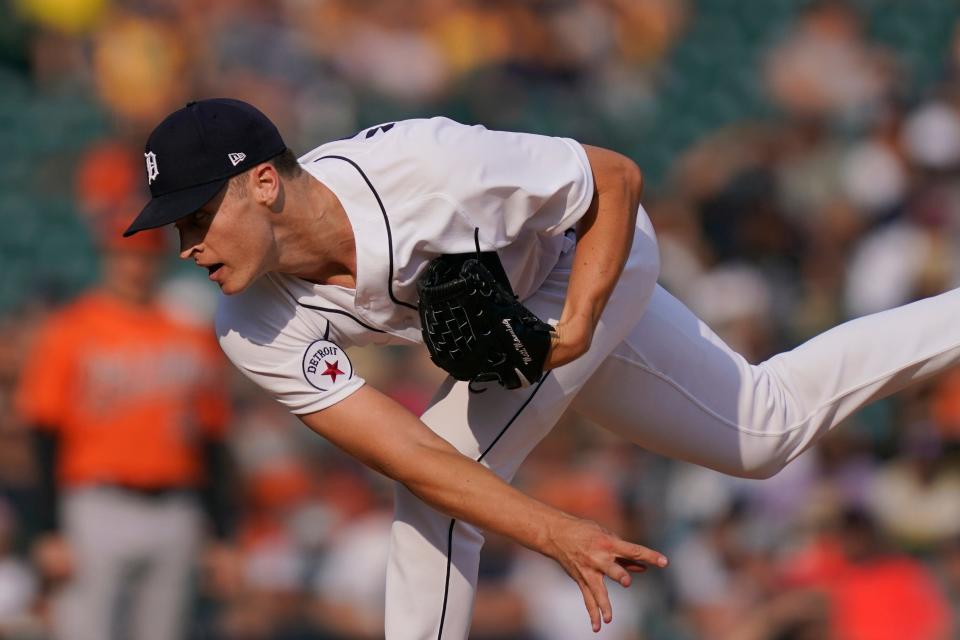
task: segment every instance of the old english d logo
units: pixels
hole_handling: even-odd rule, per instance
[[[151,151],[144,154],[146,162],[148,184],[151,184],[158,175],[158,168],[156,156],[154,152]]]

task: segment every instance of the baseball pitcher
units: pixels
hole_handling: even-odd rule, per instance
[[[629,569],[666,565],[664,556],[534,501],[507,485],[524,459],[569,407],[648,450],[743,477],[770,477],[857,408],[956,363],[960,352],[960,293],[953,292],[848,323],[759,365],[750,365],[658,284],[657,238],[641,205],[642,174],[632,161],[616,153],[563,138],[493,131],[438,118],[388,123],[321,146],[295,160],[272,123],[256,109],[239,101],[219,99],[191,103],[168,117],[152,132],[145,149],[152,198],[126,233],[175,223],[181,237],[181,256],[204,268],[224,292],[216,319],[220,344],[235,365],[320,434],[398,483],[387,582],[386,638],[467,638],[484,530],[496,531],[557,560],[580,586],[594,631],[612,616],[603,577],[630,585]],[[449,375],[420,419],[364,384],[344,349],[349,345],[422,343]]]

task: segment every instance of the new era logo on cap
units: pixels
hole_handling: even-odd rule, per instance
[[[233,166],[236,166],[246,158],[246,155],[243,153],[229,153],[228,157]]]

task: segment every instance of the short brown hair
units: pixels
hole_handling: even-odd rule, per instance
[[[293,151],[288,148],[281,153],[268,161],[277,171],[283,178],[296,178],[302,173],[302,169]]]

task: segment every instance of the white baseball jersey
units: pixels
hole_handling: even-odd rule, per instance
[[[364,383],[342,349],[352,345],[421,342],[420,325],[416,305],[416,279],[430,260],[444,253],[467,253],[475,250],[475,228],[482,251],[497,250],[517,296],[525,300],[542,284],[571,239],[564,236],[589,207],[595,186],[583,146],[571,139],[492,131],[439,118],[404,121],[373,127],[350,138],[323,145],[299,158],[303,168],[330,189],[341,202],[355,234],[357,260],[356,289],[316,284],[288,275],[271,272],[236,296],[222,297],[216,318],[217,332],[223,349],[238,368],[296,414],[314,413],[348,396]]]

